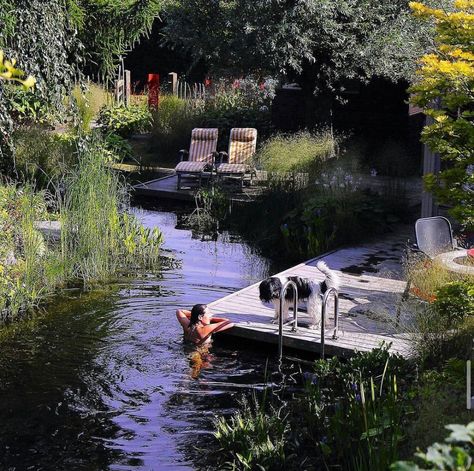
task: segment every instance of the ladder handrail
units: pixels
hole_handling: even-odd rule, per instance
[[[322,303],[321,324],[321,358],[324,359],[325,355],[325,322],[327,306],[330,294],[334,294],[334,328],[332,337],[335,341],[338,337],[338,328],[339,320],[338,322],[339,312],[339,296],[338,291],[335,287],[330,287],[325,293],[323,297]]]
[[[280,294],[279,324],[279,358],[281,361],[283,354],[283,325],[293,325],[292,331],[295,332],[298,326],[297,324],[298,314],[298,295],[297,286],[295,282],[288,280],[282,287]],[[283,324],[283,307],[285,300],[285,295],[287,290],[291,285],[295,293],[293,301],[293,309],[294,319]]]

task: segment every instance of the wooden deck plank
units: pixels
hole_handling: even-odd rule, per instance
[[[312,278],[321,282],[325,277],[316,267],[317,261],[323,259],[332,269],[336,268],[341,279],[340,300],[339,336],[336,340],[332,338],[333,311],[330,305],[325,338],[325,350],[327,354],[347,357],[353,355],[355,351],[368,351],[379,346],[383,342],[392,344],[391,351],[409,357],[411,350],[411,343],[407,335],[397,334],[393,326],[395,307],[406,286],[403,281],[364,274],[360,275],[353,275],[337,270],[352,264],[356,265],[379,249],[364,248],[360,249],[343,249],[331,252],[283,271],[277,275],[298,275]],[[260,303],[258,292],[259,282],[211,303],[210,306],[216,314],[229,316],[237,325],[226,334],[265,343],[278,344],[278,326],[272,322],[274,313],[273,308]],[[320,330],[307,329],[308,318],[306,313],[299,311],[300,326],[297,332],[291,332],[290,327],[285,327],[284,346],[303,351],[319,354],[321,339]]]
[[[136,195],[158,198],[172,199],[184,201],[194,201],[195,195],[198,189],[196,185],[197,180],[183,177],[181,190],[177,190],[177,176],[174,172],[173,174],[153,180],[137,184],[133,186],[134,191]],[[252,202],[261,192],[263,187],[254,185],[241,189],[236,185],[226,185],[226,189],[229,193],[230,199],[235,202]]]

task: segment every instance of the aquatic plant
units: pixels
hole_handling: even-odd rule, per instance
[[[245,401],[240,410],[229,419],[219,419],[216,423],[216,436],[226,457],[232,456],[232,469],[302,469],[329,469],[334,466],[350,470],[385,470],[397,458],[403,437],[403,425],[411,411],[407,401],[408,391],[414,379],[414,367],[398,355],[390,355],[388,345],[370,352],[358,353],[345,363],[336,358],[317,361],[313,371],[302,375],[303,391],[293,391],[292,399],[282,401],[279,393],[267,388],[259,402],[255,399],[251,408]]]
[[[202,188],[197,191],[195,195],[195,201],[196,207],[194,211],[185,218],[185,224],[194,229],[202,233],[213,233],[219,230],[220,226],[231,212],[231,199],[217,186],[214,185],[209,188]]]
[[[214,434],[226,458],[232,461],[221,462],[220,469],[285,469],[285,440],[289,427],[285,413],[280,409],[271,408],[270,412],[266,410],[265,394],[260,402],[254,397],[251,404],[246,399],[242,400],[241,409],[228,419],[222,417],[215,420],[215,430]]]
[[[151,267],[158,263],[160,245],[162,241],[162,236],[158,229],[150,230],[141,227],[135,218],[126,212],[129,204],[127,189],[120,176],[106,165],[99,141],[93,138],[82,142],[83,149],[77,166],[66,178],[64,183],[66,190],[60,201],[61,241],[61,258],[68,264],[69,276],[81,280],[86,286],[93,281],[104,281],[122,271],[142,266]]]
[[[87,288],[98,282],[106,282],[114,278],[144,269],[154,272],[159,266],[159,259],[162,236],[160,230],[144,228],[133,215],[129,214],[128,190],[119,176],[108,165],[102,152],[101,141],[93,135],[79,141],[77,164],[70,169],[61,185],[54,194],[46,191],[36,193],[32,185],[22,187],[12,184],[0,185],[0,227],[1,231],[0,268],[0,311],[2,320],[11,319],[28,311],[44,302],[58,289],[68,284],[80,283]],[[61,226],[60,244],[56,244],[46,239],[36,227],[35,222],[49,218],[47,210],[55,210]]]

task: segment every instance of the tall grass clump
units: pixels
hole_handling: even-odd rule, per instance
[[[34,221],[41,219],[45,219],[47,211],[47,192],[35,193],[31,185],[21,188],[12,183],[0,185],[0,315],[2,321],[13,319],[21,312],[36,306],[54,290],[49,277],[45,276],[45,264],[47,260],[47,246],[42,234],[35,228]]]
[[[90,130],[92,122],[98,115],[100,110],[110,104],[112,100],[111,94],[101,86],[90,82],[86,85],[82,87],[78,85],[75,86],[71,93],[72,103],[76,109],[77,115],[76,125],[80,131],[87,132]]]
[[[187,149],[189,145],[192,129],[198,125],[199,110],[184,100],[173,95],[161,95],[158,108],[152,112],[152,123],[151,132],[153,137],[152,142],[152,148],[157,154],[158,160],[175,163],[179,149]]]
[[[60,205],[61,237],[61,257],[65,261],[70,272],[68,278],[81,280],[86,286],[95,281],[104,281],[124,271],[144,266],[151,267],[158,263],[159,249],[162,239],[161,233],[157,229],[149,230],[142,227],[135,218],[127,213],[128,203],[128,192],[119,175],[107,166],[102,153],[100,143],[93,139],[85,142],[77,166],[65,180],[66,191]]]
[[[11,320],[43,303],[58,290],[68,285],[82,284],[87,289],[95,283],[103,283],[124,275],[135,274],[140,270],[154,271],[159,265],[159,258],[162,235],[158,229],[149,230],[143,227],[134,216],[129,214],[128,191],[121,179],[107,164],[107,155],[103,153],[103,144],[95,135],[80,139],[77,154],[78,160],[56,187],[56,192],[43,191],[37,192],[33,185],[19,186],[13,183],[0,184],[0,320]],[[61,235],[59,244],[47,239],[37,228],[36,221],[49,219],[51,210],[57,211],[56,216],[61,224]]]
[[[48,187],[52,181],[56,181],[62,177],[77,161],[76,143],[77,139],[71,134],[67,133],[61,134],[57,134],[43,128],[34,126],[22,126],[15,130],[13,137],[15,166],[18,178],[22,181],[33,182],[37,187],[42,188]]]
[[[327,130],[311,133],[307,131],[301,132],[291,135],[277,135],[268,139],[262,146],[259,151],[256,158],[262,168],[270,173],[275,174],[307,173],[313,176],[320,172],[324,163],[328,160],[337,156],[338,150],[339,139],[335,137],[331,131]]]

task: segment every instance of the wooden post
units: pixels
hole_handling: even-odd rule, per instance
[[[130,105],[131,89],[131,74],[130,70],[125,70],[124,73],[124,102],[127,107]]]
[[[118,104],[119,104],[123,103],[124,95],[124,81],[125,80],[121,79],[115,81],[115,99],[117,103]]]
[[[430,148],[425,144],[423,154],[423,176],[431,173],[435,174],[440,171],[440,158],[439,154],[432,152]],[[438,215],[438,206],[435,202],[433,195],[423,189],[421,205],[421,217],[430,217]],[[426,126],[433,124],[433,120],[430,116],[426,116],[425,125]]]
[[[173,95],[178,95],[178,91],[177,82],[178,82],[177,77],[177,73],[173,72],[172,72],[168,74],[170,78],[171,88]]]

